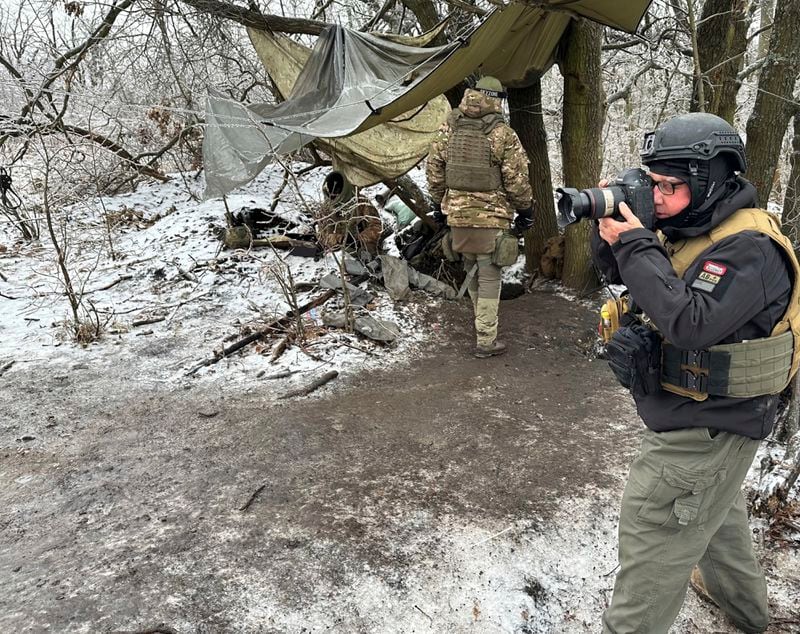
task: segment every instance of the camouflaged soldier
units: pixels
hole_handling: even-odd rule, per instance
[[[782,234],[776,216],[757,208],[755,187],[740,176],[747,168],[743,142],[731,124],[709,113],[692,113],[671,118],[645,137],[641,159],[650,168],[657,232],[648,231],[624,203],[619,204],[623,219],[604,218],[597,223],[591,240],[595,260],[610,282],[623,282],[650,322],[627,313],[628,324],[616,331],[607,349],[610,363],[623,384],[628,383],[646,429],[623,494],[619,525],[619,569],[610,605],[603,616],[604,634],[666,634],[679,612],[689,583],[723,610],[739,629],[747,633],[764,632],[769,623],[766,581],[752,549],[752,536],[741,486],[762,440],[772,431],[781,392],[796,372],[800,354],[800,269],[791,241]]]
[[[497,339],[499,301],[501,288],[501,267],[492,262],[498,236],[508,229],[513,219],[515,230],[520,233],[532,227],[532,194],[528,170],[528,158],[515,132],[506,124],[502,114],[503,87],[497,79],[485,76],[471,89],[466,90],[459,107],[453,110],[432,144],[427,162],[426,173],[436,221],[451,226],[453,251],[461,254],[468,277],[467,287],[474,307],[477,342],[475,357],[486,357],[502,354],[507,347]]]

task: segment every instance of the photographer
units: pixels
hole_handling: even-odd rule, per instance
[[[619,528],[619,571],[610,605],[603,616],[604,633],[666,633],[680,610],[690,578],[693,588],[720,607],[738,628],[746,632],[763,632],[769,621],[765,578],[755,557],[741,486],[761,441],[773,428],[780,391],[787,385],[797,366],[798,288],[792,284],[800,272],[791,244],[781,233],[776,218],[756,207],[756,188],[736,174],[747,170],[743,144],[735,129],[719,117],[701,112],[673,117],[645,137],[641,158],[650,170],[656,233],[646,228],[626,203],[618,203],[620,218],[607,217],[596,220],[591,242],[595,261],[610,282],[623,283],[646,317],[626,315],[608,346],[610,366],[632,392],[645,428],[641,447],[632,464],[622,501]]]

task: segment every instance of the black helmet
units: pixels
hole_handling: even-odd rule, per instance
[[[718,116],[706,113],[689,113],[674,117],[661,124],[656,130],[645,135],[641,151],[642,162],[646,165],[656,161],[673,160],[685,160],[689,162],[700,160],[708,161],[719,155],[724,155],[731,160],[731,169],[745,173],[747,166],[743,142],[736,130],[726,121]]]

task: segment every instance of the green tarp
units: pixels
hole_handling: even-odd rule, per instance
[[[477,27],[464,30],[451,45],[426,48],[401,44],[380,37],[333,26],[322,32],[312,53],[302,62],[308,50],[285,38],[250,32],[255,46],[268,49],[267,55],[282,58],[264,62],[283,93],[296,76],[287,100],[279,105],[255,104],[247,106],[211,93],[208,100],[204,157],[206,168],[206,197],[219,196],[251,180],[276,155],[293,151],[314,139],[325,145],[342,171],[357,184],[365,185],[401,174],[424,156],[433,133],[448,112],[440,95],[475,71],[496,76],[507,86],[524,86],[551,65],[553,52],[572,15],[580,14],[619,28],[633,30],[650,2],[642,0],[627,2],[554,0],[547,2],[508,5],[489,14]]]

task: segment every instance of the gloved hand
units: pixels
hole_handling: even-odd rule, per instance
[[[516,210],[516,216],[514,220],[514,233],[519,236],[529,229],[533,226],[533,211],[532,207],[528,207],[528,208]]]
[[[660,390],[661,366],[661,338],[659,334],[641,323],[637,322],[620,328],[615,332],[606,348],[609,365],[619,382],[625,387],[629,388],[634,396],[639,396],[652,394]]]
[[[431,208],[433,212],[432,217],[434,221],[439,227],[443,227],[447,225],[447,216],[443,213],[441,208],[441,204],[436,202],[431,202]]]

